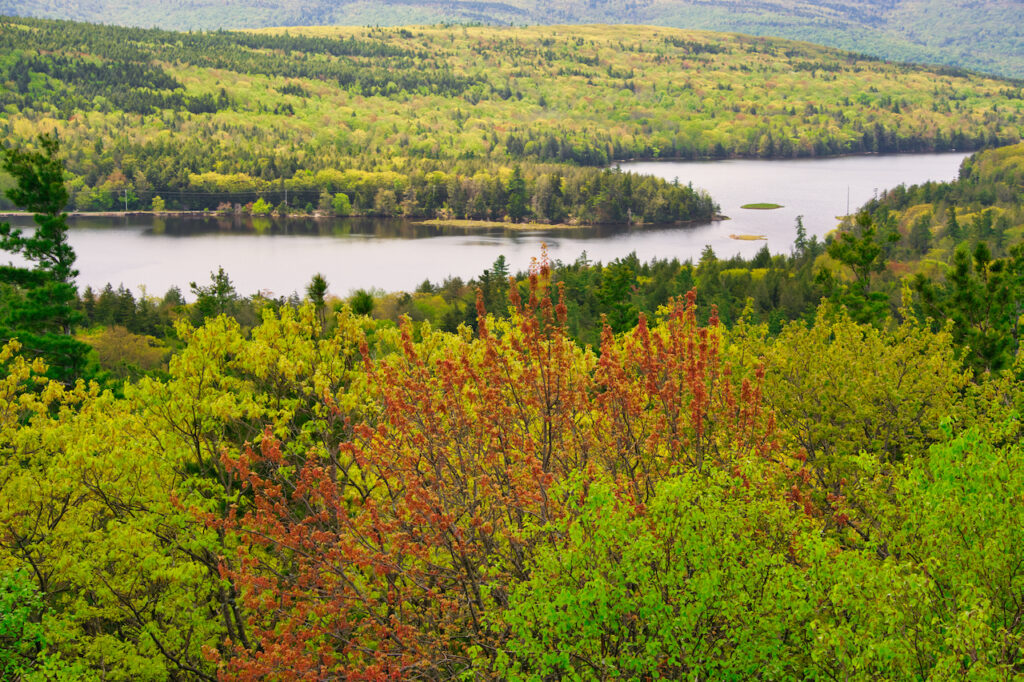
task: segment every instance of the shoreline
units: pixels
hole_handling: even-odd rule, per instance
[[[851,152],[835,154],[800,156],[756,156],[744,155],[689,157],[684,156],[674,157],[661,156],[657,157],[639,157],[609,161],[607,168],[612,169],[621,164],[669,162],[688,162],[701,163],[725,161],[781,161],[804,160],[823,160],[860,157],[920,156],[951,154],[965,154],[969,156],[982,151],[1015,145],[1016,143],[1002,145],[985,146],[974,149],[952,149],[928,151],[886,152]]]
[[[542,223],[532,222],[516,223],[501,221],[462,219],[430,219],[365,215],[334,216],[318,213],[293,213],[286,215],[262,215],[217,213],[208,211],[159,211],[135,210],[131,211],[113,211],[91,212],[74,211],[65,213],[68,218],[90,217],[103,218],[124,218],[136,216],[183,218],[270,218],[280,220],[341,220],[348,219],[371,220],[396,220],[422,226],[490,229],[495,228],[530,230],[556,229],[561,230],[583,229],[606,225],[641,227],[660,224],[678,225],[682,226],[718,222],[730,220],[728,216],[715,214],[707,221],[698,220],[680,221],[669,223]],[[32,218],[35,214],[22,211],[0,211],[0,219],[9,218]]]

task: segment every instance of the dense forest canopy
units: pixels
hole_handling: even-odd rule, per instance
[[[0,269],[0,678],[19,680],[238,680],[1011,679],[1024,676],[1024,361],[1019,342],[1024,303],[1024,103],[1019,82],[889,63],[785,41],[635,27],[326,29],[256,33],[183,33],[34,20],[0,20],[2,177],[8,203],[35,214],[35,231],[0,225],[0,246],[28,261]],[[288,214],[294,202],[328,213],[501,220],[647,222],[706,218],[717,210],[711,197],[693,188],[607,168],[620,157],[785,156],[986,147],[967,160],[957,181],[886,189],[821,242],[798,225],[791,253],[728,259],[706,247],[697,263],[673,260],[552,263],[542,251],[526,272],[512,274],[503,257],[471,281],[424,282],[413,292],[364,291],[332,300],[325,277],[311,272],[304,297],[240,296],[224,269],[161,298],[110,286],[76,292],[64,208],[109,209],[115,196],[135,208],[214,208]]]
[[[174,0],[159,3],[118,0],[0,0],[0,14],[46,17],[134,26],[156,26],[173,29],[206,29],[345,24],[386,26],[441,23],[526,24],[647,24],[790,38],[871,54],[882,58],[923,63],[939,63],[1024,78],[1024,63],[1019,4],[1013,0],[855,0],[839,3],[828,0],[764,0],[754,3],[743,0],[545,0],[505,0],[499,3],[476,0],[377,2],[362,0],[266,0],[257,3],[250,0]]]
[[[747,320],[727,329],[695,290],[620,334],[605,326],[598,347],[580,348],[565,333],[570,310],[542,259],[525,282],[508,284],[504,319],[479,314],[476,332],[447,333],[407,321],[397,328],[342,307],[335,315],[320,315],[314,296],[302,308],[266,306],[251,329],[215,310],[200,328],[178,321],[179,350],[164,371],[127,382],[116,391],[54,385],[10,343],[0,355],[5,372],[0,388],[5,446],[0,463],[0,597],[8,615],[0,632],[0,661],[15,674],[87,679],[213,680],[278,679],[530,679],[565,676],[594,680],[647,674],[784,678],[918,679],[921,675],[1011,677],[1024,673],[1024,634],[1020,612],[1022,535],[1021,368],[1018,358],[1000,374],[972,373],[961,361],[949,330],[933,330],[905,308],[901,323],[859,324],[833,303],[775,331]]]
[[[619,219],[647,200],[594,170],[618,159],[818,156],[847,153],[969,149],[1020,141],[1024,117],[1021,83],[954,71],[893,64],[790,41],[640,27],[506,28],[462,27],[379,29],[314,28],[256,33],[187,33],[8,18],[2,21],[0,72],[0,132],[16,144],[56,130],[65,147],[73,209],[150,208],[157,195],[166,208],[211,208],[264,201],[275,207],[288,197],[293,207],[332,207],[336,194],[345,194],[351,211],[376,214],[502,219],[508,212],[508,185],[519,164],[529,205],[542,206],[534,218],[546,221]],[[691,205],[687,210],[640,217],[644,220],[701,218],[694,199],[661,186],[662,204]],[[551,205],[550,189],[562,190],[564,206]],[[620,202],[620,207],[598,206],[600,197]]]

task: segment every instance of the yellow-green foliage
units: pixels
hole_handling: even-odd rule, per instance
[[[929,183],[908,187],[900,186],[886,191],[882,196],[864,206],[884,240],[894,236],[900,245],[887,249],[886,257],[890,271],[898,275],[936,272],[925,260],[949,262],[955,250],[962,245],[973,252],[979,242],[984,242],[991,256],[999,258],[1008,255],[1024,236],[1024,213],[1021,209],[1020,197],[1024,187],[1024,143],[975,153],[964,161],[958,181],[943,183]],[[853,230],[853,225],[846,224],[839,231]]]
[[[974,156],[965,166],[965,177],[983,178],[1012,187],[1020,188],[1024,187],[1024,145],[1015,145],[987,151],[983,154]]]
[[[718,275],[724,279],[743,279],[748,278],[753,281],[758,281],[764,278],[768,270],[765,268],[755,268],[751,269],[741,268],[731,268],[722,270]]]
[[[17,345],[8,345],[0,356],[7,373],[0,382],[0,412],[5,444],[0,461],[0,569],[27,567],[51,610],[44,615],[48,645],[54,656],[86,666],[97,680],[172,680],[193,670],[211,671],[202,651],[215,649],[228,636],[236,641],[246,636],[231,583],[220,578],[219,566],[230,563],[234,539],[199,522],[199,511],[219,519],[241,504],[238,482],[226,476],[221,457],[263,437],[264,428],[304,451],[322,446],[322,434],[336,429],[367,400],[365,392],[355,388],[360,321],[342,312],[332,333],[324,334],[311,306],[298,312],[285,309],[280,316],[268,315],[247,340],[236,323],[220,317],[197,331],[182,325],[178,332],[188,345],[171,360],[169,380],[145,379],[126,388],[123,400],[79,386],[71,391],[39,377],[43,368],[13,355]]]
[[[1011,128],[1002,134],[1019,139],[1021,102],[1002,98],[1003,82],[979,77],[938,76],[924,69],[857,60],[841,53],[804,44],[664,29],[620,27],[574,27],[571,31],[546,28],[422,28],[409,32],[327,27],[292,29],[288,32],[320,36],[369,38],[428,54],[455,74],[482,80],[483,85],[459,99],[411,93],[357,95],[317,81],[302,81],[316,98],[290,98],[297,117],[261,116],[259,126],[275,135],[298,141],[312,135],[313,146],[341,144],[354,156],[389,154],[401,168],[402,157],[482,155],[507,152],[506,137],[558,131],[604,151],[655,157],[668,149],[704,157],[716,154],[718,144],[727,153],[750,155],[811,155],[859,147],[863,133],[874,134],[876,123],[896,138],[920,137],[934,143],[936,133],[949,137],[956,130],[986,130],[985,113],[1002,115]],[[172,71],[197,92],[216,75],[229,94],[245,104],[242,112],[212,116],[252,126],[251,111],[260,105],[271,108],[281,99],[275,88],[285,81],[263,76],[237,77],[183,66]],[[688,47],[677,48],[667,39],[722,51],[692,54]],[[507,86],[518,95],[502,100],[494,91]],[[205,127],[201,120],[182,125],[201,135]]]
[[[840,5],[826,0],[762,0],[754,4],[746,0],[647,0],[641,4],[585,3],[574,0],[511,0],[485,5],[476,0],[452,0],[442,3],[412,0],[400,3],[269,0],[257,4],[243,0],[171,0],[157,4],[99,0],[84,5],[73,0],[27,0],[19,4],[19,15],[58,17],[75,16],[83,20],[117,25],[154,26],[184,30],[294,25],[298,21],[313,25],[391,26],[417,24],[490,23],[494,25],[620,23],[660,25],[792,38],[869,54],[893,61],[946,64],[1018,77],[1024,76],[1024,57],[1019,48],[1018,7],[1013,0],[991,0],[984,4],[943,0],[858,0]]]
[[[347,527],[369,497],[382,500],[409,481],[380,479],[387,467],[347,447],[401,448],[426,484],[412,498],[458,480],[459,471],[432,468],[430,454],[453,438],[452,461],[487,460],[497,473],[510,472],[525,451],[502,434],[546,442],[556,467],[525,479],[521,493],[545,489],[560,514],[519,517],[507,552],[519,568],[497,582],[500,561],[481,569],[476,630],[452,615],[450,643],[480,677],[527,677],[539,670],[564,673],[591,664],[609,675],[628,676],[648,670],[769,671],[776,676],[905,679],[966,669],[978,676],[1010,674],[1020,654],[1022,625],[1011,616],[1020,588],[1022,464],[1017,409],[1024,394],[1012,375],[971,384],[946,331],[933,332],[913,319],[887,329],[860,326],[830,307],[772,337],[761,327],[698,329],[678,353],[666,352],[675,318],[605,339],[600,357],[549,330],[539,334],[532,314],[487,321],[488,339],[421,329],[421,340],[343,311],[327,324],[309,307],[270,313],[248,335],[226,317],[177,330],[186,347],[170,361],[167,379],[147,378],[125,387],[123,399],[82,385],[69,389],[40,377],[44,367],[19,357],[14,343],[0,351],[0,573],[28,575],[44,604],[31,607],[46,629],[39,659],[78,667],[78,679],[166,680],[214,674],[218,649],[228,677],[245,671],[227,659],[232,651],[243,658],[283,633],[251,626],[273,621],[274,609],[256,613],[254,604],[276,604],[269,586],[287,583],[296,558],[288,549],[227,531],[222,521],[255,515],[253,491],[233,466],[249,442],[269,455],[245,454],[251,476],[267,470],[295,504],[261,508],[286,526],[302,519],[314,539],[341,532],[373,551],[391,541]],[[348,511],[330,519],[300,482],[297,461],[320,471],[319,487],[347,480]],[[412,561],[411,555],[385,559],[379,573],[325,563],[328,579],[351,578],[355,589],[388,582],[388,568]],[[466,518],[447,509],[444,527],[474,528],[468,516],[501,512],[506,500],[484,496]],[[423,403],[443,375],[453,400]],[[257,567],[264,572],[241,594],[233,578]],[[420,559],[448,567],[452,555],[439,545]],[[678,399],[683,377],[713,391]],[[653,352],[661,361],[695,363],[644,373]],[[424,599],[457,599],[458,587],[443,593],[425,584]],[[315,585],[299,582],[302,603],[319,604]],[[498,648],[475,648],[465,632],[483,633]],[[436,298],[422,293],[414,303],[430,318]],[[507,424],[471,418],[491,412],[507,415]],[[297,640],[300,651],[334,644]],[[735,414],[752,439],[729,426]],[[243,542],[248,564],[241,567],[236,551]],[[455,487],[456,502],[477,492]],[[714,399],[692,413],[699,396]],[[674,417],[656,417],[655,402]],[[686,658],[670,658],[685,643]]]
[[[767,401],[774,407],[796,451],[803,450],[810,461],[828,471],[836,461],[855,462],[860,449],[868,450],[878,471],[917,455],[939,436],[938,427],[941,418],[954,414],[956,399],[967,383],[969,375],[959,368],[949,332],[930,333],[921,328],[913,318],[888,331],[858,325],[823,305],[813,326],[798,322],[790,324],[777,339],[767,341],[762,355],[774,370],[766,390]],[[829,471],[836,480],[844,476],[855,477],[852,471]]]
[[[159,368],[164,364],[171,350],[151,336],[135,334],[118,325],[107,327],[99,327],[80,334],[78,338],[91,346],[96,353],[99,364],[102,369],[112,371],[114,375],[121,379],[147,371]]]
[[[929,203],[924,203],[915,206],[902,213],[899,217],[898,221],[900,232],[906,235],[915,221],[923,217],[934,213],[934,206]]]

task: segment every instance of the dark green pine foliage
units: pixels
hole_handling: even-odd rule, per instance
[[[367,316],[372,313],[375,303],[372,293],[364,289],[360,289],[355,291],[350,301],[351,310],[354,314],[359,315]]]
[[[952,239],[954,243],[958,243],[962,239],[963,234],[957,218],[955,206],[949,206],[947,213],[947,217],[946,234]]]
[[[314,304],[318,320],[322,329],[326,328],[326,296],[328,289],[328,283],[321,273],[316,273],[306,288],[307,295],[310,301]]]
[[[528,211],[527,204],[527,197],[526,184],[523,175],[521,166],[516,165],[509,183],[508,190],[508,202],[507,206],[508,214],[513,222],[520,222],[526,216]]]
[[[633,293],[636,287],[638,263],[635,255],[631,254],[632,258],[628,258],[610,263],[604,268],[601,284],[596,295],[605,313],[605,319],[613,332],[620,333],[632,328],[638,321],[639,313],[633,301]]]
[[[889,311],[888,295],[872,286],[872,275],[884,271],[886,262],[885,253],[887,244],[899,239],[896,233],[881,235],[871,215],[862,211],[856,217],[855,231],[843,233],[827,246],[829,256],[849,267],[854,276],[854,281],[845,286],[834,284],[833,299],[846,306],[852,318],[859,322],[869,324],[881,324]]]
[[[910,248],[914,255],[920,256],[926,254],[929,248],[932,236],[930,227],[932,216],[929,212],[917,219],[911,228],[908,239]]]
[[[0,266],[0,336],[5,340],[16,338],[22,343],[22,352],[29,356],[42,356],[48,364],[50,377],[69,383],[83,376],[89,346],[71,337],[72,328],[81,318],[75,307],[77,295],[74,279],[78,273],[74,268],[75,254],[67,239],[67,215],[63,210],[69,199],[64,185],[63,164],[58,158],[59,144],[54,135],[40,135],[37,150],[6,149],[1,152],[2,168],[13,177],[17,185],[6,192],[7,197],[20,207],[33,213],[37,228],[29,235],[7,223],[0,223],[0,248],[20,256],[29,263],[28,267],[11,264]]]
[[[210,277],[211,283],[205,286],[199,285],[195,282],[190,282],[190,290],[197,299],[193,311],[193,321],[197,324],[201,324],[206,320],[223,314],[232,315],[238,313],[239,303],[239,296],[228,275],[221,265],[216,273],[211,273]]]
[[[965,352],[965,362],[978,373],[1004,370],[1011,366],[1020,346],[1020,320],[1024,310],[1024,245],[1015,246],[1007,258],[992,259],[986,242],[978,242],[972,254],[964,243],[954,253],[952,266],[944,282],[934,282],[919,274],[913,283],[927,314],[938,321],[953,320],[952,331],[956,342]]]
[[[500,255],[495,261],[490,269],[485,269],[478,280],[478,284],[480,289],[485,310],[502,316],[507,312],[508,304],[509,278],[510,274],[505,255]]]

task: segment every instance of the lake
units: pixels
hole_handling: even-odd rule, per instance
[[[692,226],[595,227],[567,230],[462,229],[427,227],[406,222],[369,219],[296,219],[128,216],[119,218],[73,217],[68,237],[77,254],[78,286],[100,289],[107,283],[158,296],[174,285],[188,295],[189,282],[209,283],[210,273],[222,265],[242,295],[261,291],[277,296],[303,291],[314,273],[323,273],[332,293],[344,297],[359,287],[389,291],[413,289],[426,278],[438,284],[447,276],[474,277],[504,254],[513,272],[527,267],[546,242],[550,257],[572,263],[585,252],[590,260],[608,261],[635,252],[643,260],[658,258],[696,259],[709,243],[719,256],[752,255],[766,243],[772,252],[788,252],[795,236],[795,217],[802,215],[808,234],[822,237],[837,226],[837,217],[855,210],[877,193],[897,185],[956,179],[964,153],[866,156],[800,160],[734,160],[699,162],[633,162],[620,164],[620,168],[688,183],[708,191],[730,219]],[[783,208],[772,210],[741,209],[741,205],[760,202],[781,204]],[[766,241],[736,241],[729,234],[764,235]],[[32,220],[14,219],[12,223],[30,225]]]

